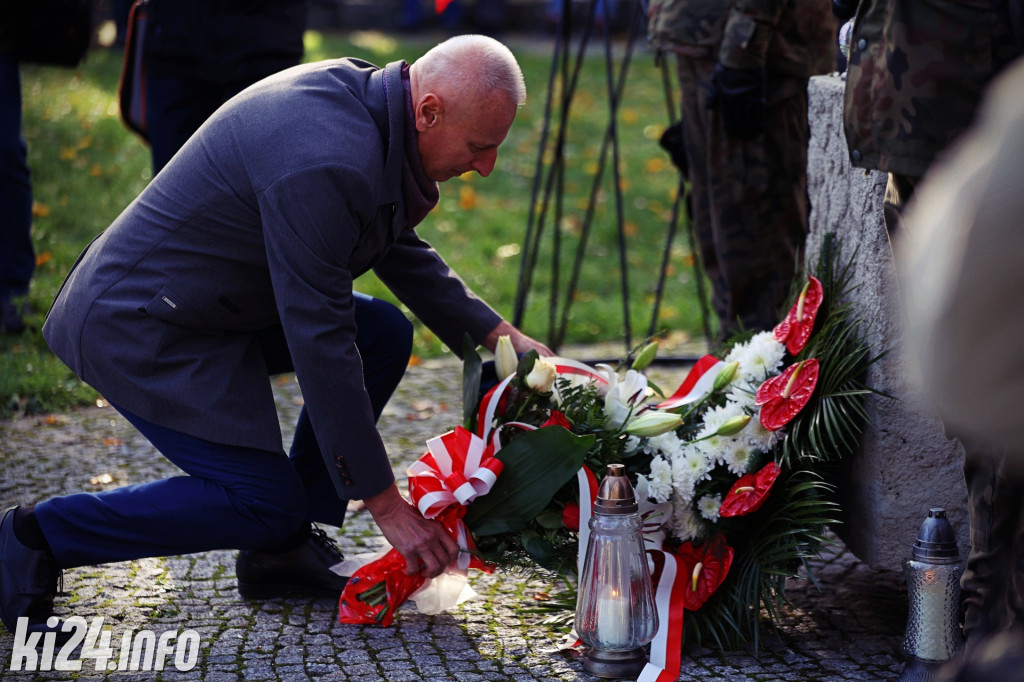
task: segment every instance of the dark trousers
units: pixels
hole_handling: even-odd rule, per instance
[[[35,506],[38,519],[59,566],[66,568],[154,556],[173,555],[228,548],[247,549],[273,546],[290,538],[305,520],[342,526],[348,501],[339,497],[328,475],[306,409],[301,410],[289,456],[285,456],[280,443],[268,443],[266,449],[246,448],[212,442],[154,424],[135,415],[122,406],[115,406],[163,455],[187,474],[96,493],[80,493],[53,498]],[[411,324],[397,308],[385,302],[356,293],[357,346],[363,362],[364,382],[377,418],[400,381],[411,356]],[[267,333],[263,343],[271,373],[291,370],[291,362],[281,334]]]
[[[718,318],[721,341],[742,330],[761,331],[773,328],[782,317],[807,233],[810,208],[806,172],[809,132],[805,79],[771,80],[769,91],[774,95],[765,108],[764,134],[753,140],[741,140],[729,135],[720,116],[708,106],[708,90],[715,61],[681,56],[677,60],[682,96],[682,130],[689,170],[694,226],[703,266],[712,285],[712,305]]]
[[[2,53],[0,57],[0,298],[27,293],[35,265],[35,256],[30,234],[32,219],[32,194],[26,144],[22,136],[22,104],[19,62],[12,53]]]
[[[961,582],[964,612],[964,633],[972,650],[988,633],[1024,625],[1024,478],[1005,463],[1005,459],[971,456],[980,448],[965,442],[968,453],[964,467],[970,511],[971,550]]]

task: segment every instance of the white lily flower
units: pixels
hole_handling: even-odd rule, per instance
[[[605,399],[606,426],[613,429],[621,428],[635,411],[652,392],[648,387],[646,378],[642,373],[629,369],[621,379],[609,366],[601,364],[596,367],[608,378],[608,388]]]
[[[496,347],[494,352],[495,356],[495,368],[499,382],[516,372],[518,362],[518,358],[509,335],[501,335],[498,339]]]

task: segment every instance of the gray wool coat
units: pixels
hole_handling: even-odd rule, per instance
[[[466,332],[479,343],[500,321],[500,316],[470,292],[433,249],[409,229],[401,190],[406,102],[399,61],[381,69],[357,60],[341,59],[297,66],[257,83],[219,109],[127,209],[86,249],[68,276],[47,317],[43,332],[53,351],[80,377],[112,402],[154,423],[215,442],[280,451],[282,440],[260,336],[268,330],[282,329],[316,436],[340,498],[361,499],[379,493],[395,480],[363,386],[361,362],[354,343],[353,280],[370,269],[452,349],[460,349]]]

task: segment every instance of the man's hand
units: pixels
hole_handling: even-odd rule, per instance
[[[501,335],[508,335],[517,354],[520,355],[534,349],[543,357],[556,355],[546,345],[527,336],[508,322],[503,320],[489,333],[482,343],[484,347],[493,352],[496,347],[498,339]]]
[[[459,550],[458,545],[439,522],[426,519],[410,504],[403,499],[396,486],[392,485],[382,493],[365,500],[366,506],[387,540],[406,560],[406,575],[421,573],[429,578],[437,577],[456,558]]]

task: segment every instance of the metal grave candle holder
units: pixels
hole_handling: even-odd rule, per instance
[[[960,585],[961,569],[955,534],[943,508],[932,508],[921,526],[912,551],[912,557],[904,562],[904,571],[907,583],[909,602],[909,614],[902,650],[910,658],[897,682],[928,682],[936,677],[939,668],[960,651],[964,643],[959,622]]]
[[[658,627],[658,621],[647,558],[641,534],[642,523],[633,489],[621,464],[611,464],[601,484],[589,523],[590,533],[582,573],[580,577],[575,623],[577,634],[589,648],[584,656],[583,669],[593,675],[606,678],[634,678],[641,673],[648,660],[642,648],[653,639]]]

